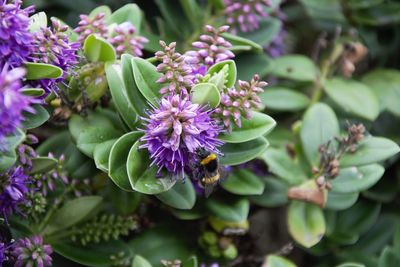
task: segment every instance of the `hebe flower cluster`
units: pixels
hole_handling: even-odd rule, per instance
[[[268,84],[265,82],[260,80],[259,76],[255,75],[252,79],[250,83],[248,82],[239,80],[238,83],[239,84],[238,88],[229,88],[226,93],[221,93],[221,103],[219,107],[215,111],[215,117],[221,121],[228,130],[232,130],[232,121],[236,126],[241,127],[241,117],[243,116],[247,119],[251,119],[252,114],[251,109],[260,107],[261,101],[258,95],[259,93],[263,92],[263,88]]]
[[[19,240],[13,245],[11,253],[16,260],[14,267],[33,266],[44,267],[48,266],[52,266],[52,260],[51,255],[53,251],[51,246],[43,243],[43,238],[40,236],[34,236],[30,238],[24,238]]]
[[[78,41],[83,44],[85,40],[89,35],[94,34],[95,34],[106,39],[108,35],[108,31],[107,26],[105,20],[105,13],[99,13],[92,17],[92,18],[87,15],[83,14],[80,15],[80,20],[78,24],[78,26],[74,31],[79,34]]]
[[[193,81],[194,77],[192,74],[192,70],[186,63],[183,56],[179,53],[175,51],[176,47],[176,43],[174,42],[168,45],[164,42],[160,40],[160,44],[164,50],[156,52],[155,56],[161,63],[157,67],[157,71],[164,75],[156,81],[159,83],[166,84],[160,90],[161,95],[169,95],[180,94],[185,97],[187,96],[190,89],[194,84]]]
[[[21,66],[23,62],[27,60],[30,54],[32,46],[31,47],[32,35],[28,30],[29,24],[29,15],[34,10],[33,6],[21,10],[22,0],[16,0],[12,1],[4,0],[0,0],[0,70],[7,64],[12,67],[17,67]]]
[[[141,147],[148,149],[152,163],[157,165],[160,171],[164,168],[172,174],[184,177],[185,169],[190,166],[190,161],[198,148],[202,147],[210,151],[218,152],[217,147],[223,144],[217,139],[220,129],[210,117],[210,111],[206,107],[191,103],[190,100],[183,98],[179,95],[174,95],[161,99],[160,106],[152,111],[148,119],[144,118],[147,122],[145,133],[141,140],[145,142]]]
[[[117,55],[120,56],[124,53],[132,54],[132,55],[140,57],[143,56],[143,51],[144,46],[148,41],[148,39],[144,37],[135,35],[136,29],[130,22],[126,22],[116,26],[112,35],[109,39],[110,42],[115,48]]]
[[[248,0],[244,1],[240,0],[224,0],[225,5],[225,9],[224,13],[227,18],[227,22],[232,28],[232,32],[236,33],[238,29],[243,32],[253,31],[259,28],[259,22],[261,17],[266,17],[269,15],[265,12],[264,7],[271,6],[271,0]]]
[[[0,215],[5,217],[11,214],[16,210],[18,205],[25,202],[25,196],[28,191],[27,185],[29,176],[24,173],[23,167],[17,167],[7,171],[4,173],[0,173]]]

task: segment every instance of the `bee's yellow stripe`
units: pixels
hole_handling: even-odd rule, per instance
[[[209,184],[213,184],[217,182],[220,178],[220,175],[218,174],[212,177],[204,177],[202,180],[203,183],[208,185]]]
[[[205,165],[209,163],[211,161],[216,159],[217,158],[216,154],[212,154],[214,153],[211,154],[205,158],[200,162],[201,165]]]

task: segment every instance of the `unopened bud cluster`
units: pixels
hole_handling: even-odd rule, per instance
[[[82,14],[81,16],[80,14],[80,20],[78,24],[78,26],[75,30],[75,32],[79,34],[78,41],[82,43],[83,43],[88,36],[92,34],[95,34],[101,37],[106,38],[108,33],[108,31],[105,20],[105,13],[99,13],[92,18],[87,15]]]
[[[143,51],[144,46],[148,41],[148,39],[144,37],[135,35],[137,29],[129,22],[125,22],[125,23],[118,25],[114,28],[114,32],[109,39],[110,42],[115,48],[117,55],[120,56],[124,53],[133,54],[131,55],[136,56],[140,57],[143,56]]]
[[[216,233],[212,231],[204,231],[199,238],[198,242],[199,242],[200,246],[204,249],[207,254],[213,258],[224,258],[228,260],[232,260],[236,258],[238,253],[236,246],[233,242],[232,238],[224,236],[220,236]]]

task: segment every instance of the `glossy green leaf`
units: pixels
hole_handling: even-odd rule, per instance
[[[124,82],[122,77],[122,73],[120,65],[111,63],[106,63],[106,74],[108,83],[113,101],[115,102],[115,106],[121,116],[123,120],[126,124],[132,130],[136,129],[136,123],[138,119],[135,110],[129,100],[128,101],[127,93]]]
[[[369,72],[362,77],[362,82],[368,86],[372,91],[380,100],[380,105],[382,110],[387,110],[397,116],[400,116],[400,105],[397,104],[400,102],[400,71],[392,69],[379,69]]]
[[[214,75],[221,71],[222,70],[224,70],[225,74],[224,81],[224,85],[228,88],[234,86],[235,82],[236,82],[237,72],[235,61],[231,60],[226,60],[215,64],[211,66],[207,73],[207,74]]]
[[[346,153],[340,161],[341,167],[354,166],[365,165],[377,162],[383,161],[397,154],[400,150],[399,146],[394,142],[388,139],[380,137],[366,137],[359,145],[355,153]]]
[[[233,171],[228,177],[225,181],[221,182],[221,186],[226,190],[231,193],[239,195],[259,195],[263,193],[264,189],[264,184],[261,179],[254,174],[248,170],[244,169],[239,169]]]
[[[118,139],[112,139],[107,141],[97,144],[94,149],[93,154],[94,161],[96,165],[97,168],[103,171],[108,173],[109,167],[109,157],[111,150],[112,147],[117,140]]]
[[[358,12],[353,12],[352,19],[356,22],[363,25],[376,26],[388,25],[393,24],[398,24],[400,21],[400,3],[394,1],[392,2],[385,2],[371,8],[367,8],[356,11]]]
[[[38,127],[45,123],[50,117],[50,115],[44,107],[40,105],[33,105],[32,108],[34,109],[34,113],[26,112],[23,113],[24,119],[23,124],[23,128],[26,129],[33,129]]]
[[[88,18],[94,19],[98,14],[102,13],[104,14],[104,18],[106,19],[110,16],[112,12],[110,8],[108,6],[104,5],[97,7],[90,12],[88,16],[90,17]]]
[[[339,78],[333,78],[333,79],[325,81],[324,86],[325,91],[331,99],[345,111],[355,115],[372,121],[376,119],[379,114],[379,105],[378,98],[374,94],[369,87],[359,82],[352,80],[346,80]]]
[[[136,85],[133,72],[133,66],[132,61],[134,57],[128,54],[123,54],[121,58],[122,71],[122,75],[127,95],[127,99],[131,107],[135,110],[136,114],[143,116],[145,115],[145,110],[149,108],[146,98],[142,94]]]
[[[141,193],[148,194],[158,194],[167,191],[173,187],[173,186],[178,180],[171,177],[158,177],[157,173],[158,167],[154,165],[150,167],[150,161],[148,153],[145,149],[139,149],[140,142],[139,144],[138,140],[130,149],[127,162],[126,168],[128,175],[130,184],[132,189]]]
[[[132,66],[134,77],[135,82],[137,87],[141,93],[146,99],[148,101],[154,105],[158,104],[157,102],[160,98],[160,94],[159,92],[162,86],[160,83],[157,83],[157,80],[162,76],[157,70],[155,66],[144,59],[136,57],[134,57],[131,62],[132,62]]]
[[[31,174],[45,173],[53,169],[57,166],[58,162],[57,159],[52,158],[48,157],[34,157],[36,158],[32,158],[32,169],[28,172]]]
[[[44,95],[45,91],[41,88],[25,88],[20,90],[24,95],[38,97]]]
[[[250,196],[251,202],[263,207],[271,208],[285,205],[288,201],[287,193],[288,191],[289,185],[283,181],[278,179],[274,177],[268,177],[264,179],[264,190],[262,194],[258,196]]]
[[[284,55],[286,56],[279,57],[273,60],[269,69],[270,74],[278,77],[298,81],[315,81],[319,74],[318,68],[315,65],[308,57],[301,55]]]
[[[379,267],[385,267],[400,266],[400,256],[398,251],[397,251],[393,248],[389,247],[385,247],[381,254],[379,258]]]
[[[113,23],[121,24],[125,22],[130,22],[136,29],[136,33],[140,35],[141,25],[143,17],[142,11],[140,9],[136,4],[127,4],[118,9],[112,13],[112,14],[106,21],[109,25]]]
[[[300,137],[302,144],[303,149],[306,156],[311,166],[318,166],[319,162],[319,149],[320,145],[324,144],[335,137],[339,136],[339,124],[337,118],[335,114],[331,108],[325,104],[317,103],[312,106],[308,109],[304,115],[300,133]]]
[[[31,32],[35,32],[40,30],[43,28],[47,28],[47,16],[45,12],[40,12],[35,14],[30,17],[29,30]]]
[[[15,150],[11,150],[9,151],[0,153],[0,172],[4,172],[5,171],[9,168],[16,162],[17,158],[17,156]]]
[[[345,263],[341,264],[336,266],[337,267],[366,267],[365,265],[357,263]]]
[[[241,32],[238,34],[244,38],[251,40],[258,44],[262,47],[268,47],[268,46],[273,40],[276,36],[280,32],[282,27],[282,23],[279,19],[271,17],[268,17],[268,19],[264,19],[260,21],[260,24],[258,29],[244,33]]]
[[[369,165],[357,167],[341,168],[339,175],[332,182],[332,191],[338,193],[347,193],[360,192],[365,190],[371,187],[376,184],[383,175],[384,171],[383,167],[377,164],[373,164]]]
[[[130,252],[129,248],[123,241],[119,240],[111,240],[109,241],[103,241],[97,244],[90,244],[86,246],[82,246],[75,244],[77,243],[62,242],[51,244],[55,252],[68,259],[72,261],[76,262],[85,266],[102,267],[107,267],[111,266],[116,261],[112,259],[112,256],[115,256],[122,252],[128,259],[130,256]]]
[[[383,0],[348,0],[348,3],[346,4],[349,8],[354,9],[370,8],[374,6],[383,2],[385,1]]]
[[[348,208],[354,205],[356,202],[358,198],[359,194],[358,192],[350,193],[336,193],[332,191],[329,191],[328,194],[326,206],[325,208],[329,210],[343,210]]]
[[[269,146],[269,142],[263,137],[260,137],[247,142],[239,143],[228,143],[222,146],[221,150],[223,155],[220,159],[221,165],[238,165],[244,163],[253,159],[257,157],[263,153]]]
[[[305,247],[309,248],[317,244],[321,240],[325,233],[326,228],[324,216],[321,208],[315,205],[303,202],[297,201],[292,201],[289,207],[288,212],[288,218],[287,216],[289,232],[294,239],[300,244]]]
[[[90,34],[85,40],[83,47],[84,53],[87,59],[92,62],[101,62],[114,61],[116,58],[116,53],[114,48],[108,41],[101,37],[94,34]]]
[[[86,87],[85,91],[87,94],[87,98],[92,102],[98,102],[105,94],[108,89],[108,85],[107,80],[105,75],[97,75],[96,78],[91,81]]]
[[[224,201],[217,199],[210,199],[206,201],[206,206],[212,216],[219,219],[229,222],[242,222],[246,220],[249,212],[250,205],[247,199],[241,198],[243,199],[224,199]]]
[[[243,50],[252,50],[256,52],[261,52],[262,50],[262,46],[255,42],[249,39],[244,38],[239,36],[228,33],[223,33],[222,36],[228,41],[232,44],[233,48],[236,47],[245,47],[247,48]],[[232,47],[231,50],[233,50]]]
[[[130,132],[120,137],[113,145],[110,152],[109,157],[109,175],[113,182],[122,189],[128,191],[132,191],[131,182],[130,184],[129,177],[127,171],[127,161],[130,149],[135,143],[143,134],[140,132]],[[143,164],[145,162],[140,162]]]
[[[157,198],[164,203],[174,208],[187,210],[188,209],[192,209],[196,201],[196,193],[194,189],[193,185],[190,179],[185,179],[185,182],[178,181],[172,188],[165,192],[156,195]]]
[[[105,116],[95,111],[90,111],[86,117],[82,117],[78,115],[74,114],[71,117],[68,123],[69,130],[73,139],[76,141],[82,132],[84,128],[85,130],[88,126],[92,127],[101,128],[105,128],[109,129],[114,127],[113,123]]]
[[[268,166],[270,172],[271,172],[288,183],[290,185],[298,185],[305,181],[307,177],[300,165],[295,160],[290,157],[286,150],[282,149],[270,148],[263,154],[259,157],[264,160]]]
[[[236,65],[237,63],[238,79],[250,81],[254,75],[257,74],[261,77],[263,77],[267,74],[269,69],[271,66],[271,60],[268,56],[263,53],[259,54],[249,53],[245,53],[247,54],[242,54],[238,55],[235,59]]]
[[[197,104],[204,105],[208,105],[213,108],[217,107],[219,104],[221,99],[220,92],[216,86],[215,84],[209,83],[199,83],[192,87],[191,92],[192,98],[192,102]]]
[[[76,198],[67,202],[59,209],[56,212],[52,217],[45,231],[49,235],[53,233],[58,232],[75,225],[89,218],[95,212],[102,202],[103,198],[99,196],[81,196],[83,197]]]
[[[203,14],[201,6],[198,4],[196,0],[179,0],[185,15],[190,22],[193,28],[198,28],[202,26],[203,18]]]
[[[132,267],[152,267],[152,266],[146,259],[139,255],[136,255],[132,263]]]
[[[296,111],[304,109],[310,104],[310,99],[305,95],[286,88],[278,87],[268,87],[264,92],[259,95],[261,99],[263,107],[268,109],[280,111]]]
[[[267,267],[296,267],[296,265],[294,263],[287,259],[283,257],[274,255],[268,255],[264,263]]]
[[[198,260],[196,256],[193,256],[191,257],[185,261],[183,262],[182,267],[198,267]]]
[[[111,139],[118,138],[122,133],[114,128],[108,127],[90,127],[82,130],[79,135],[77,141],[77,146],[79,150],[89,157],[93,158],[93,154],[96,146]]]
[[[242,118],[242,125],[240,128],[236,126],[233,127],[232,132],[220,135],[219,139],[227,143],[240,143],[248,141],[264,136],[270,132],[276,125],[275,120],[271,117],[263,113],[254,111],[253,110],[251,119]]]
[[[24,133],[21,129],[17,128],[14,133],[5,137],[4,143],[8,149],[9,150],[13,150],[25,140],[26,136],[25,131]]]
[[[56,66],[50,64],[40,63],[26,62],[24,66],[25,66],[27,73],[25,77],[28,80],[50,79],[56,79],[61,77],[63,73],[62,69]]]

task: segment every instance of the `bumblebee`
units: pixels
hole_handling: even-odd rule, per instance
[[[214,187],[220,180],[224,178],[224,172],[219,164],[219,160],[217,154],[210,152],[203,148],[201,148],[196,151],[199,160],[197,173],[197,177],[200,181],[201,185],[205,188],[205,196],[208,197],[212,192]]]

